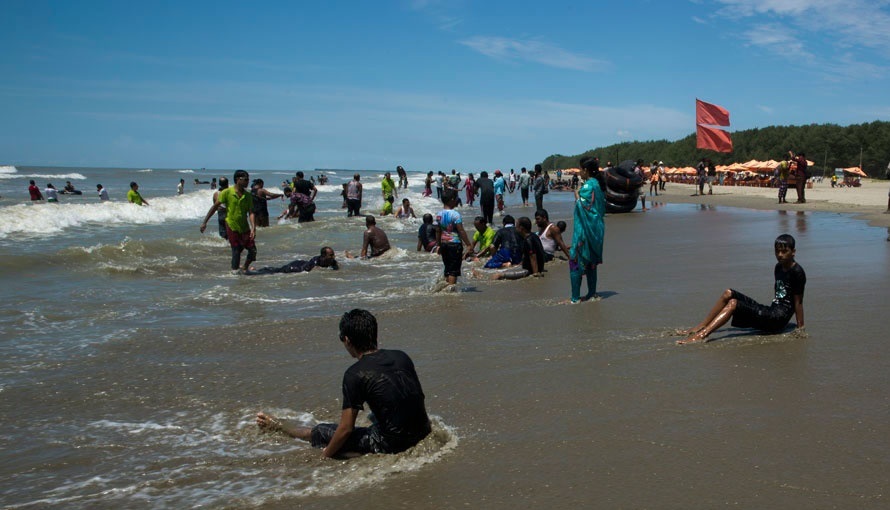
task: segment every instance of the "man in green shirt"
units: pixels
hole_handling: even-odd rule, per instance
[[[246,189],[249,182],[249,174],[243,170],[237,170],[234,174],[233,179],[234,185],[219,192],[213,204],[204,219],[199,230],[204,233],[208,221],[223,204],[227,210],[226,221],[227,238],[232,249],[231,267],[233,271],[239,270],[241,254],[245,249],[249,250],[242,271],[248,271],[252,262],[256,260],[257,249],[255,245],[256,219],[253,209],[253,197]]]
[[[474,220],[474,226],[476,230],[473,236],[473,243],[470,251],[472,255],[467,258],[475,258],[475,255],[480,253],[491,245],[496,234],[495,230],[490,227],[483,216],[477,216]]]
[[[141,195],[138,191],[138,185],[135,181],[130,183],[130,189],[127,194],[128,201],[136,205],[142,206],[143,205],[150,205],[147,201],[141,197]]]

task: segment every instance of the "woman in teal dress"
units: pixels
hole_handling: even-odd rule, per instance
[[[575,192],[574,221],[570,256],[571,304],[598,298],[596,293],[597,275],[597,266],[602,263],[604,233],[605,195],[595,175],[599,171],[596,159],[582,161],[579,176],[583,184]],[[580,293],[582,276],[586,274],[588,291],[585,297],[581,298]]]

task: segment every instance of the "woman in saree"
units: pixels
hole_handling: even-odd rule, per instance
[[[475,194],[475,181],[474,177],[472,173],[470,173],[464,183],[463,189],[465,190],[466,196],[466,204],[470,206],[474,206]]]
[[[571,258],[569,262],[571,286],[571,304],[592,299],[600,299],[596,293],[597,275],[597,266],[602,263],[604,233],[605,195],[596,175],[599,171],[596,160],[584,158],[581,162],[579,176],[582,184],[575,192],[572,244],[570,250]],[[580,294],[582,276],[587,275],[587,294],[582,298]]]

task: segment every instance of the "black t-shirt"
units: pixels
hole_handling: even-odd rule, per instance
[[[435,242],[436,238],[435,226],[432,224],[422,224],[419,228],[418,233],[418,237],[420,240],[424,249],[426,249],[431,242]]]
[[[376,419],[381,435],[391,447],[398,447],[405,444],[412,446],[432,431],[424,403],[425,398],[412,361],[408,355],[399,350],[379,350],[373,353],[364,355],[345,372],[343,380],[343,409],[362,409],[366,401]]]
[[[507,249],[512,253],[521,253],[522,251],[523,240],[520,234],[516,231],[515,227],[512,226],[508,227],[503,227],[497,231],[492,241],[495,251],[502,249]]]
[[[543,246],[538,235],[532,234],[523,239],[523,252],[522,267],[532,273],[531,257],[535,257],[537,261],[537,267],[539,272],[543,271],[545,260],[545,256]]]
[[[475,186],[482,199],[494,199],[494,195],[493,181],[489,178],[485,177],[481,177],[475,181]]]
[[[800,264],[795,263],[789,270],[785,271],[780,263],[777,263],[774,270],[775,280],[775,297],[772,303],[793,308],[794,304],[794,295],[799,295],[803,296],[806,283],[806,276],[804,271]]]
[[[311,190],[316,187],[309,181],[304,179],[300,179],[294,182],[294,191],[311,197]]]

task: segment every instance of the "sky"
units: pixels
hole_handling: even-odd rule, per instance
[[[731,130],[817,123],[852,124],[890,119],[890,0],[656,0],[592,1],[461,0],[293,1],[84,1],[3,0],[0,5],[0,154],[0,164],[153,168],[342,169],[474,170],[530,167],[552,154],[571,155],[622,141],[679,139],[695,132],[695,98],[721,105],[731,112]]]

